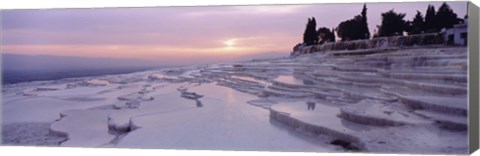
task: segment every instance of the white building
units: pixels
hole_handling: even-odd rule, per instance
[[[464,19],[464,23],[454,25],[453,28],[446,29],[444,32],[444,38],[447,44],[457,45],[461,45],[466,46],[467,44],[468,20],[466,19]]]

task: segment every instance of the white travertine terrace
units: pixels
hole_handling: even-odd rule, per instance
[[[7,128],[9,124],[28,123],[50,123],[50,133],[66,138],[58,144],[62,146],[152,148],[287,151],[313,151],[320,152],[354,150],[374,152],[425,153],[444,153],[465,154],[468,148],[467,139],[467,48],[461,47],[425,48],[378,50],[367,49],[368,54],[361,50],[333,51],[300,55],[296,57],[221,64],[161,69],[128,74],[36,82],[29,82],[3,86],[3,123]],[[19,144],[14,140],[3,140],[7,144]],[[11,131],[8,135],[22,135]]]

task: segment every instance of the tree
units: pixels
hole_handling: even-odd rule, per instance
[[[393,8],[392,10],[389,11],[381,14],[382,16],[382,21],[381,26],[378,26],[378,33],[379,37],[390,36],[402,35],[406,28],[406,21],[402,18],[404,18],[406,14],[398,13],[394,12]]]
[[[318,42],[316,28],[316,21],[314,17],[312,17],[312,19],[309,18],[307,23],[305,31],[303,35],[303,43],[307,45],[312,45],[317,43]]]
[[[333,42],[337,42],[336,41],[335,28],[332,28],[331,30],[333,37],[332,35],[333,39]]]
[[[362,39],[369,39],[370,37],[370,33],[368,28],[367,17],[367,11],[366,4],[364,4],[363,7],[361,14],[361,31],[363,35],[364,33],[364,38]]]
[[[312,25],[310,29],[311,38],[312,38],[314,44],[318,43],[318,38],[316,28],[316,21],[314,17],[312,17]]]
[[[360,24],[359,22],[353,19],[349,19],[351,20],[344,21],[339,24],[336,29],[337,33],[337,34],[341,39],[342,41],[355,40],[360,39],[359,35],[358,27],[359,29]]]
[[[329,29],[325,27],[321,27],[323,28],[319,28],[317,32],[319,41],[318,43],[321,44],[329,42],[334,42],[335,40],[335,36],[333,32]]]
[[[352,19],[350,19],[346,21],[341,22],[336,28],[337,34],[341,39],[343,41],[351,40],[366,39],[370,38],[370,34],[368,28],[368,27],[366,14],[367,10],[365,3],[362,11],[361,14],[356,16]]]
[[[308,18],[308,22],[307,22],[305,30],[303,36],[303,43],[306,44],[309,42],[309,29],[311,26],[311,20],[312,19]]]
[[[420,11],[417,10],[417,13],[411,22],[407,22],[408,28],[407,26],[408,31],[407,31],[409,35],[419,34],[423,33],[424,29],[425,22],[423,17]]]
[[[437,18],[434,6],[432,5],[428,5],[425,17],[424,32],[437,32],[440,30],[437,27]]]
[[[445,1],[440,7],[437,12],[436,15],[436,19],[442,19],[437,21],[437,30],[441,30],[443,28],[452,28],[455,24],[459,24],[461,21],[462,20],[458,18],[456,13],[454,13],[452,9],[450,7]]]

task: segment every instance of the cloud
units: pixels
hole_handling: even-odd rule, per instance
[[[306,8],[311,7],[307,5],[270,5],[266,6],[260,5],[254,5],[252,6],[221,6],[209,7],[212,9],[210,10],[205,9],[201,10],[188,12],[183,14],[185,16],[199,17],[203,16],[222,15],[226,16],[239,15],[277,15],[286,14],[297,13],[303,9]]]
[[[255,53],[276,52],[288,55],[294,45],[302,41],[302,36],[308,17],[316,17],[318,27],[334,28],[342,21],[347,20],[360,13],[363,4],[358,3],[342,4],[283,5],[257,6],[223,6],[189,7],[126,8],[94,9],[59,9],[37,10],[10,10],[2,11],[2,29],[0,35],[2,39],[2,49],[7,52],[25,54],[43,54],[63,56],[101,57],[111,57],[155,59],[165,61],[169,58],[176,58],[169,60],[185,61],[210,62],[224,58],[251,56]],[[438,8],[442,2],[420,2],[416,3],[367,3],[368,13],[368,22],[371,33],[381,21],[380,14],[393,8],[398,12],[407,13],[406,20],[410,20],[418,10],[424,12],[429,3],[433,4]],[[463,17],[466,11],[466,2],[448,2],[459,16]],[[230,39],[235,39],[234,48],[226,48],[224,42]]]

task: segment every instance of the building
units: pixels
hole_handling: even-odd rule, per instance
[[[468,24],[468,20],[466,19],[465,18],[463,23],[454,25],[453,28],[446,29],[443,33],[444,33],[444,38],[447,44],[454,45],[459,45],[466,46],[467,44],[467,40]]]

